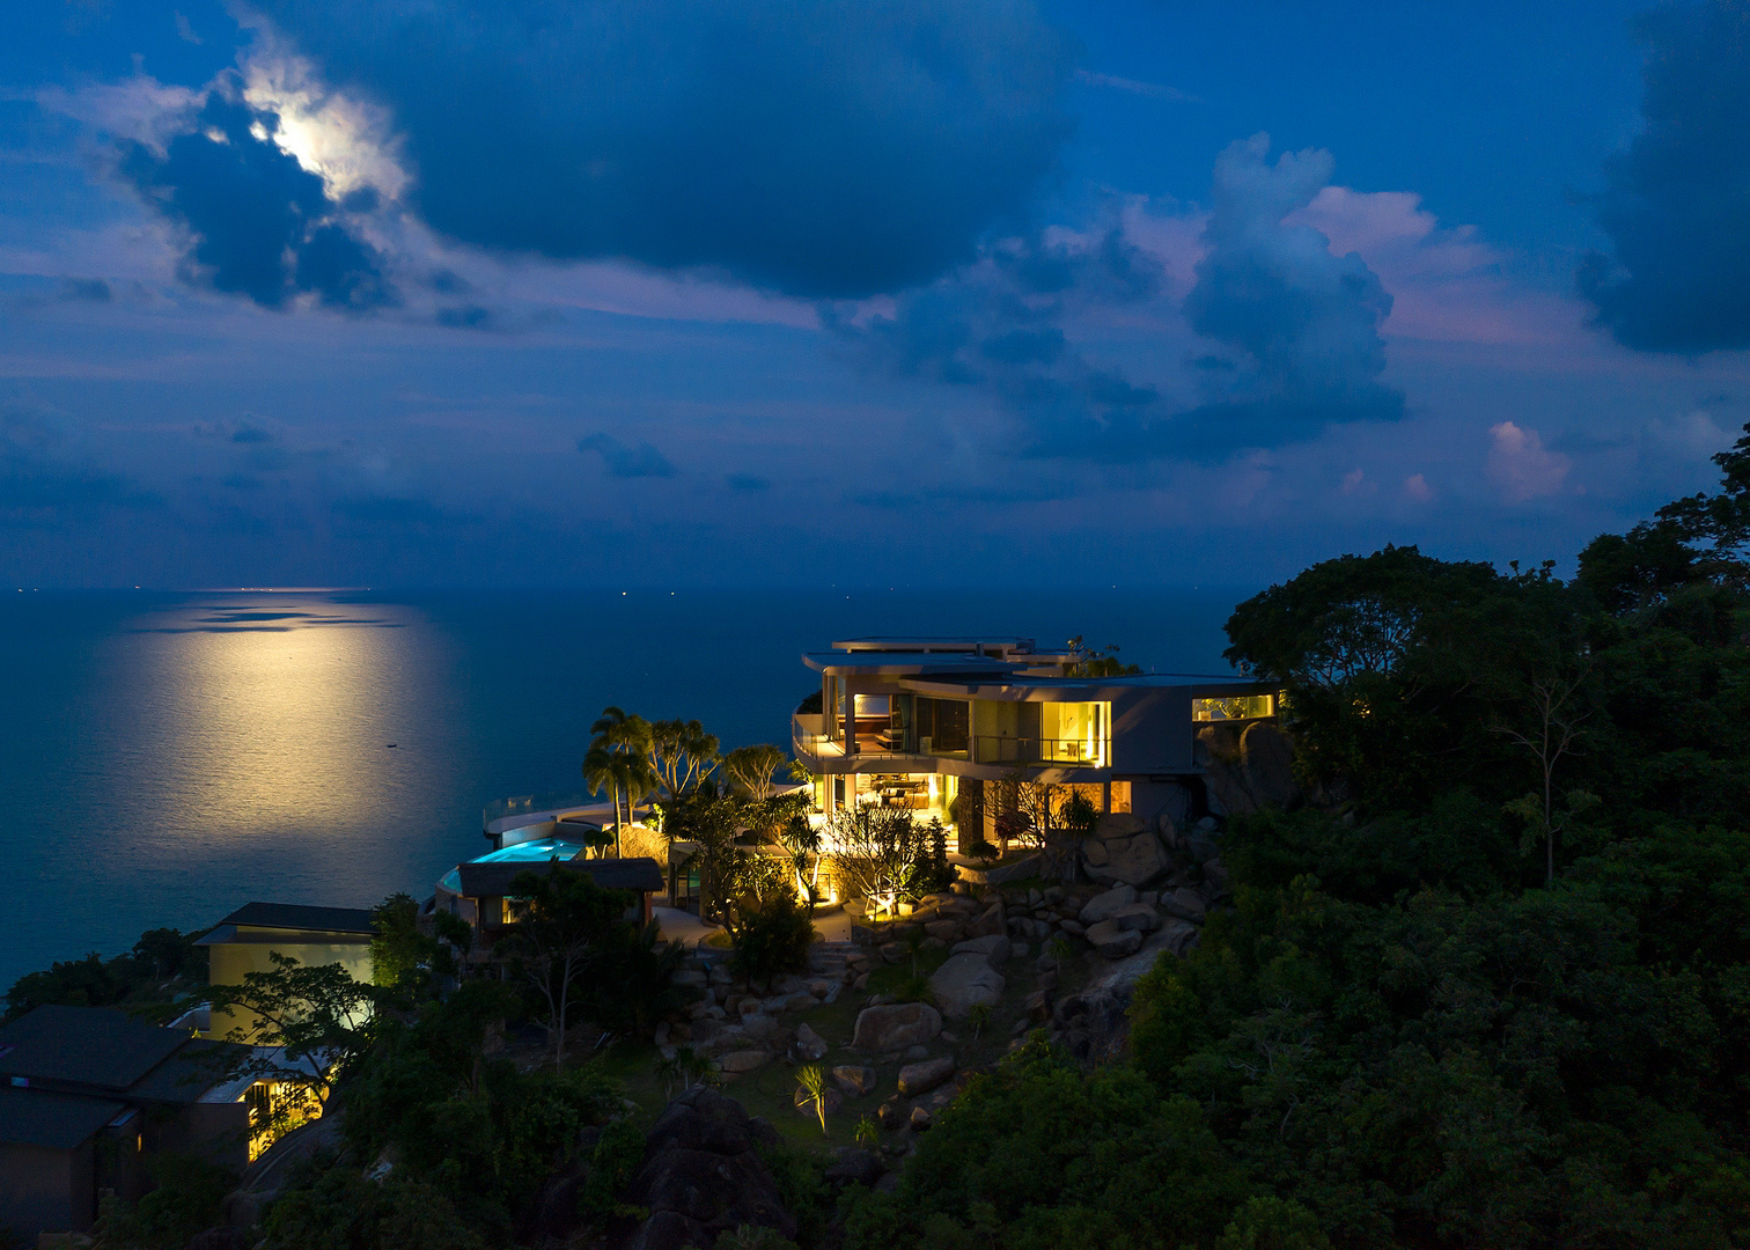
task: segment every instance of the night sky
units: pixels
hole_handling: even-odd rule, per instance
[[[0,53],[0,584],[23,586],[1257,585],[1334,554],[1411,542],[1440,557],[1563,562],[1588,540],[1716,480],[1708,457],[1734,441],[1750,407],[1750,5],[1614,3],[1024,3],[990,0],[799,3],[277,0],[243,3],[48,0],[9,8]]]

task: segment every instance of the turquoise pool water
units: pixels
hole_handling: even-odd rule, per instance
[[[518,844],[480,856],[469,862],[484,863],[525,862],[545,862],[556,857],[563,860],[573,858],[585,848],[583,844],[560,839],[544,839]],[[452,868],[441,880],[440,884],[443,889],[460,894],[459,870]]]

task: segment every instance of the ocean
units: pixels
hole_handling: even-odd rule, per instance
[[[205,928],[248,900],[366,907],[399,890],[424,899],[442,872],[483,850],[481,806],[508,795],[583,791],[579,768],[591,724],[609,703],[651,718],[698,718],[729,747],[760,741],[788,746],[789,714],[817,680],[798,657],[837,638],[867,634],[1020,634],[1053,646],[1076,634],[1156,671],[1224,672],[1222,622],[1248,589],[974,591],[557,591],[386,593],[352,590],[13,593],[0,601],[7,676],[0,684],[0,878],[8,883],[14,919],[0,945],[0,988],[52,961],[125,951],[147,927]]]

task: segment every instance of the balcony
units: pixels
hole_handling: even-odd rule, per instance
[[[1031,737],[980,735],[975,738],[974,761],[981,764],[1052,765],[1091,768],[1109,767],[1111,740],[1086,738],[1060,739]]]

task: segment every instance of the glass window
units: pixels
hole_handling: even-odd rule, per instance
[[[1112,781],[1110,788],[1111,796],[1110,811],[1114,813],[1128,813],[1132,811],[1131,781]]]
[[[1074,763],[1095,767],[1108,767],[1110,712],[1110,704],[1097,702],[1075,703],[1042,703],[1041,744],[1040,759],[1051,762]]]
[[[923,752],[937,755],[963,753],[968,750],[969,725],[969,706],[967,701],[919,697],[916,702],[918,749]]]
[[[1192,700],[1193,721],[1201,722],[1267,718],[1274,715],[1274,696],[1267,694],[1196,699]]]

